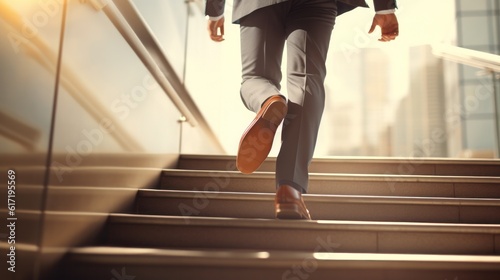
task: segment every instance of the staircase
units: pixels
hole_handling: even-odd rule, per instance
[[[304,197],[314,221],[274,220],[274,159],[268,159],[257,173],[245,175],[235,171],[234,158],[226,156],[182,156],[177,169],[164,170],[158,189],[139,190],[136,200],[136,214],[110,214],[105,232],[105,241],[98,246],[71,249],[61,266],[61,279],[137,279],[286,279],[290,280],[319,279],[436,279],[444,280],[485,279],[500,279],[500,161],[488,160],[349,158],[315,159],[311,165],[310,193]]]

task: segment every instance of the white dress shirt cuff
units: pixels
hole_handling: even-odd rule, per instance
[[[386,10],[381,10],[376,12],[376,14],[391,14],[395,13],[395,9],[388,9]]]
[[[223,15],[212,17],[214,16],[209,16],[209,20],[213,21],[217,21],[223,17],[224,17],[224,14],[221,14]]]

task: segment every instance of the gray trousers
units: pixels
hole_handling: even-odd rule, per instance
[[[287,49],[287,79],[288,113],[283,123],[281,148],[277,159],[276,172],[276,186],[287,184],[306,194],[308,186],[308,168],[314,152],[320,123],[324,108],[325,98],[324,80],[326,75],[325,61],[327,56],[331,34],[334,25],[337,12],[336,1],[328,0],[291,0],[254,11],[240,20],[242,67],[242,74],[241,97],[246,107],[257,113],[263,102],[271,96],[281,94],[280,85],[282,77],[281,65],[285,42]]]

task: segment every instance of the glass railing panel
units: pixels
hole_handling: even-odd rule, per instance
[[[498,104],[499,92],[498,88],[500,67],[500,57],[494,51],[495,44],[466,48],[447,45],[434,45],[434,54],[445,59],[445,64],[450,66],[448,73],[457,77],[446,82],[447,90],[447,95],[454,98],[448,98],[448,110],[452,110],[454,122],[453,129],[460,131],[461,138],[454,138],[449,152],[453,155],[463,155],[469,157],[498,157],[500,153],[500,137],[499,116]]]
[[[465,137],[465,141],[464,145],[466,149],[463,149],[462,155],[468,157],[476,157],[483,158],[481,157],[491,158],[495,157],[495,150],[496,142],[494,126],[495,124],[494,119],[490,116],[491,117],[479,119],[469,118],[464,121],[463,125]]]
[[[96,139],[88,156],[96,153],[123,153],[178,154],[179,128],[177,120],[180,115],[179,111],[173,106],[162,89],[103,11],[94,9],[91,5],[74,0],[69,3],[61,72],[61,95],[57,113],[58,114],[54,149],[56,153],[65,153],[69,150],[77,151],[82,142],[92,142],[92,134]]]
[[[0,208],[2,227],[0,231],[0,246],[3,256],[2,275],[2,279],[35,279],[35,273],[42,216],[47,157],[49,152],[49,142],[56,78],[55,73],[61,28],[62,6],[59,1],[14,1],[0,0],[0,169],[2,181]]]
[[[226,112],[232,108],[220,107],[227,104],[227,100],[214,105],[214,94],[209,94],[212,89],[208,86],[214,83],[206,79],[212,75],[205,72],[206,58],[217,58],[210,51],[206,36],[205,21],[203,14],[204,1],[184,1],[180,0],[170,1],[131,1],[133,8],[137,10],[146,23],[159,47],[160,51],[148,49],[156,56],[165,55],[168,64],[174,68],[176,77],[168,76],[168,79],[175,79],[179,81],[169,81],[180,86],[178,94],[190,109],[191,116],[185,115],[187,121],[183,126],[181,153],[216,154],[225,153],[223,146],[226,139],[225,135],[221,134],[221,126],[217,121],[222,112]],[[148,37],[148,45],[156,45],[156,43],[151,43]],[[239,79],[233,79],[237,86]],[[198,124],[192,125],[194,119]],[[121,1],[120,6],[126,7]],[[224,85],[230,79],[225,79]]]
[[[493,87],[492,80],[490,75],[483,72],[477,71],[481,74],[475,78],[477,79],[470,79],[462,82],[465,84],[461,87],[463,94],[464,105],[466,108],[466,113],[467,117],[489,117],[491,118],[494,113],[494,104]]]
[[[169,61],[179,77],[182,79],[185,67],[185,59],[186,37],[188,25],[188,8],[187,1],[181,0],[171,0],[167,1],[161,0],[152,0],[148,1],[136,0],[132,0],[133,3],[153,32]]]

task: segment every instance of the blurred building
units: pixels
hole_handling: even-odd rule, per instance
[[[390,62],[388,54],[380,49],[368,49],[361,51],[361,66],[360,66],[363,83],[361,103],[363,114],[362,130],[363,128],[362,154],[377,156],[389,156],[383,147],[387,147],[387,138],[382,136],[387,129],[388,123],[386,114],[390,92],[389,84],[391,80],[390,71]]]
[[[388,156],[388,137],[384,137],[388,126],[387,109],[390,92],[389,85],[390,76],[389,71],[390,65],[388,55],[382,50],[375,48],[361,48],[356,55],[348,58],[341,52],[335,52],[330,55],[339,66],[330,76],[335,78],[335,86],[333,90],[327,87],[327,103],[324,116],[324,123],[328,123],[328,143],[322,143],[329,146],[328,151],[329,155],[372,156]],[[339,101],[340,95],[349,95],[349,100]],[[326,142],[320,136],[319,142]]]
[[[332,101],[327,104],[324,120],[332,122],[328,130],[329,145],[328,154],[333,155],[391,156],[462,157],[495,157],[495,151],[500,149],[500,141],[498,136],[500,116],[495,109],[495,89],[497,108],[500,108],[499,94],[500,82],[497,78],[494,85],[492,74],[476,68],[452,62],[439,60],[433,53],[430,45],[412,46],[408,52],[408,70],[398,72],[390,69],[393,54],[387,55],[382,49],[360,48],[347,60],[342,53],[332,53],[333,60],[342,66],[341,70],[335,71],[330,76],[336,78]],[[466,0],[456,0],[454,5],[456,10],[456,26],[450,31],[451,37],[442,42],[473,50],[500,55],[500,2],[495,0],[470,1]],[[391,73],[401,76],[409,75],[408,88],[395,91],[391,86]],[[355,96],[350,101],[342,103],[337,100],[339,95],[348,95]],[[390,101],[395,96],[403,97],[394,109]],[[378,65],[376,71],[366,65]]]
[[[431,46],[418,46],[410,48],[409,53],[410,68],[409,73],[410,77],[409,90],[408,94],[401,101],[397,110],[392,135],[392,155],[397,156],[434,157],[445,157],[447,154],[447,144],[444,95],[443,76],[443,67],[442,60],[433,55]]]

